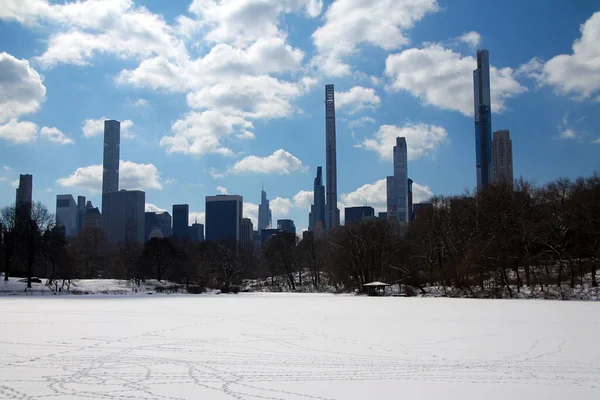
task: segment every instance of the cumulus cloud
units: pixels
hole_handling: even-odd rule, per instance
[[[317,49],[317,54],[312,62],[316,66],[326,75],[335,76],[341,76],[350,74],[351,68],[343,59],[355,53],[359,45],[366,44],[376,46],[388,51],[407,45],[409,41],[404,32],[412,27],[427,14],[438,11],[439,7],[436,0],[383,0],[375,1],[353,0],[335,0],[325,13],[325,24],[318,28],[312,35],[313,41]]]
[[[119,185],[120,189],[135,190],[143,190],[162,189],[159,172],[153,164],[139,164],[134,162],[121,160],[120,163]],[[93,165],[89,166],[77,168],[72,175],[57,180],[58,184],[63,187],[71,187],[87,189],[92,192],[100,192],[102,185],[102,165]]]
[[[42,102],[45,101],[46,89],[42,82],[42,78],[36,70],[32,68],[27,60],[20,60],[5,52],[0,52],[0,69],[1,73],[0,82],[0,124],[8,120],[19,118],[20,116],[38,111]]]
[[[258,205],[253,203],[248,202],[244,202],[243,205],[243,213],[245,218],[249,218],[251,219],[254,226],[258,226]]]
[[[301,190],[293,197],[295,207],[306,209],[310,209],[310,207],[312,204],[314,198],[313,191]]]
[[[101,135],[104,133],[104,121],[110,118],[102,117],[98,119],[87,119],[83,122],[82,127],[83,137],[93,137]],[[120,122],[120,130],[122,138],[135,138],[136,134],[132,130],[134,123],[130,120],[124,120]]]
[[[380,97],[376,93],[375,89],[371,88],[365,88],[360,86],[356,86],[345,92],[339,92],[335,94],[336,109],[341,109],[348,108],[351,115],[366,109],[374,109],[380,105],[381,101]]]
[[[4,124],[0,124],[0,138],[16,144],[21,144],[30,142],[36,139],[38,131],[38,126],[34,123],[27,121],[17,121],[16,119],[12,119]]]
[[[386,179],[382,179],[373,183],[363,185],[352,192],[342,194],[341,199],[344,206],[348,207],[368,205],[372,207],[378,212],[384,212],[387,208],[387,194]],[[428,185],[420,185],[419,183],[413,182],[413,204],[426,201],[432,197],[433,193]]]
[[[275,217],[278,218],[281,216],[287,216],[289,213],[291,208],[295,207],[294,206],[290,199],[279,197],[270,200],[270,207]]]
[[[559,93],[570,96],[579,101],[594,97],[597,102],[600,91],[600,64],[598,60],[600,56],[600,19],[600,11],[595,13],[580,27],[581,37],[573,42],[571,54],[560,54],[546,62],[536,57],[526,64],[520,67],[519,71],[537,80],[540,85],[547,85],[556,89]]]
[[[471,31],[465,33],[459,37],[458,38],[459,41],[465,43],[471,47],[472,49],[476,49],[480,44],[482,40],[481,35],[475,31]]]
[[[168,210],[166,210],[161,208],[151,203],[145,203],[145,212],[164,212]]]
[[[353,128],[361,127],[368,123],[376,123],[375,119],[372,118],[367,116],[362,117],[355,120],[352,120],[348,122],[348,127],[352,129]]]
[[[569,120],[568,112],[567,114],[566,112],[557,127],[558,133],[557,139],[564,139],[579,140],[583,139],[584,135],[583,133],[577,131],[572,125]]]
[[[45,126],[40,129],[39,134],[40,138],[43,138],[49,141],[64,145],[68,144],[72,144],[75,142],[55,127],[47,127]]]
[[[132,104],[136,107],[142,108],[146,108],[150,106],[150,104],[146,99],[140,98],[139,98]]]
[[[387,125],[383,125],[370,137],[365,139],[357,146],[371,151],[375,151],[382,160],[391,160],[393,157],[393,147],[395,146],[397,137],[405,137],[407,143],[409,160],[415,160],[427,155],[434,154],[440,144],[447,139],[447,132],[443,127],[434,125],[429,125],[422,123],[408,123],[403,126]]]
[[[188,225],[190,226],[194,223],[200,223],[204,225],[205,225],[205,212],[190,212],[188,218]]]
[[[385,74],[392,81],[385,89],[392,91],[405,91],[418,98],[425,104],[441,108],[460,112],[466,116],[472,116],[474,112],[473,99],[473,76],[472,71],[477,68],[477,60],[471,56],[465,56],[450,49],[445,48],[439,44],[431,44],[421,49],[415,48],[407,49],[400,53],[389,55],[386,60]],[[515,80],[513,70],[507,67],[502,69],[490,66],[490,77],[492,112],[500,113],[506,110],[506,100],[528,90]]]
[[[216,189],[219,194],[228,194],[227,188],[226,188],[222,186],[217,186],[217,188]]]
[[[246,157],[235,163],[231,170],[235,174],[252,172],[250,173],[276,174],[285,175],[295,172],[304,171],[305,167],[299,159],[283,149],[277,150],[271,155],[265,157],[251,156]]]

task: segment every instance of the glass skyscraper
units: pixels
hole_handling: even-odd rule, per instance
[[[492,157],[491,144],[492,137],[491,116],[490,80],[489,65],[489,54],[488,50],[477,50],[477,69],[473,71],[474,91],[474,110],[475,126],[476,160],[477,188],[479,190],[485,188],[491,181],[491,161]]]
[[[409,189],[407,161],[407,145],[405,137],[396,137],[396,145],[393,149],[393,176],[387,176],[387,219],[396,219],[403,222],[408,222],[410,218],[408,206],[409,204]]]

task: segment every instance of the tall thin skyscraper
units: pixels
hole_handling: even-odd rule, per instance
[[[174,238],[177,238],[182,240],[187,238],[188,234],[189,214],[189,204],[175,204],[172,208],[173,215],[172,219],[173,223],[172,234]]]
[[[493,133],[492,148],[492,182],[496,184],[507,184],[512,186],[513,182],[513,167],[512,146],[512,142],[510,138],[510,134],[508,130],[500,130]]]
[[[325,227],[325,216],[326,212],[325,205],[325,187],[323,186],[322,175],[322,166],[317,166],[317,174],[314,180],[313,191],[313,203],[311,206],[311,210],[309,214],[309,231],[322,231]]]
[[[272,223],[272,213],[270,209],[270,203],[266,193],[263,186],[261,190],[261,202],[259,206],[258,217],[258,230],[259,232],[270,227]]]
[[[336,149],[336,130],[335,111],[334,88],[333,84],[325,85],[325,103],[326,125],[326,225],[326,229],[338,227],[340,223],[340,214],[337,205],[337,172]]]
[[[64,228],[66,237],[72,237],[78,235],[78,213],[79,215],[77,204],[71,194],[65,194],[61,195],[57,195],[56,202],[56,225]]]
[[[28,174],[21,174],[19,178],[19,185],[16,191],[16,200],[15,204],[16,208],[16,225],[21,228],[28,226],[31,217],[32,203],[32,175]]]
[[[387,176],[387,219],[396,219],[402,222],[407,222],[410,218],[408,209],[409,197],[409,188],[407,164],[407,145],[405,137],[397,137],[396,144],[393,149],[393,165],[394,163],[393,176]]]
[[[477,69],[473,71],[474,91],[475,138],[476,140],[476,156],[477,190],[485,188],[491,181],[491,136],[492,132],[491,125],[491,109],[490,86],[489,59],[489,54],[488,50],[477,50]]]
[[[111,224],[115,219],[111,217],[111,199],[118,199],[116,198],[111,198],[110,194],[119,191],[119,172],[120,150],[120,122],[115,120],[106,120],[104,123],[104,138],[103,161],[102,196],[102,202],[101,206],[103,219],[103,230],[109,243],[113,243],[110,238]]]

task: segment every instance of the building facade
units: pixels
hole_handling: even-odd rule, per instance
[[[254,237],[253,223],[252,223],[251,219],[247,218],[242,218],[240,229],[240,245],[247,249],[251,249],[253,245]]]
[[[491,139],[492,134],[491,121],[491,107],[490,84],[489,61],[489,54],[488,50],[477,50],[477,69],[473,71],[474,93],[475,136],[476,148],[476,165],[477,187],[478,190],[485,188],[491,181]]]
[[[79,233],[78,224],[79,211],[78,206],[71,194],[65,194],[61,195],[57,195],[56,202],[56,225],[63,227],[66,237],[74,237]]]
[[[510,138],[510,134],[508,130],[500,130],[493,133],[492,146],[492,182],[495,184],[506,184],[512,187],[514,178],[513,171],[512,142]]]
[[[97,207],[93,207],[91,201],[88,201],[86,205],[85,211],[82,219],[82,223],[81,232],[84,232],[86,230],[93,230],[91,229],[103,230],[103,219],[99,209]]]
[[[173,238],[182,240],[187,238],[188,234],[189,214],[189,204],[177,204],[172,207],[173,214],[172,215],[172,234]]]
[[[296,227],[294,221],[290,219],[278,219],[277,222],[277,229],[283,231],[289,232],[294,234],[295,236],[296,234]]]
[[[168,212],[165,211],[161,212],[145,212],[145,243],[149,240],[153,229],[157,229],[161,231],[161,236],[158,236],[158,232],[155,232],[155,237],[168,237],[172,236],[171,220],[172,220],[171,216]]]
[[[337,204],[337,181],[336,130],[335,107],[334,84],[325,85],[325,100],[326,134],[326,214],[325,229],[331,229],[340,226],[340,213]]]
[[[367,218],[372,218],[376,215],[373,207],[367,206],[360,206],[356,207],[345,207],[345,225],[356,223],[360,223],[363,219]]]
[[[189,240],[193,242],[197,242],[204,241],[204,225],[200,223],[194,222],[188,229],[188,236]]]
[[[238,195],[217,195],[215,196],[206,196],[205,212],[206,236],[206,241],[232,241],[239,242],[240,238],[240,228],[242,220],[243,210],[243,197]]]
[[[107,216],[103,214],[104,226],[107,227],[106,220],[110,220],[108,225],[110,229],[106,238],[108,243],[112,245],[122,242],[130,242],[143,244],[145,241],[145,192],[137,190],[120,190],[122,191],[110,193],[108,196],[111,206],[110,214]]]
[[[388,176],[386,181],[387,199],[387,215],[388,219],[397,220],[401,222],[408,222],[410,218],[408,207],[409,201],[407,157],[407,145],[405,137],[396,137],[396,144],[393,149],[393,176]]]
[[[84,196],[78,196],[77,199],[78,220],[77,223],[77,233],[81,232],[82,228],[82,224],[84,213],[85,215],[86,207],[86,197]]]
[[[103,229],[108,243],[115,243],[110,236],[113,231],[118,231],[118,228],[113,229],[111,225],[116,219],[112,217],[112,212],[113,204],[111,203],[112,193],[117,193],[119,190],[119,173],[120,151],[120,122],[115,120],[104,120],[104,138],[103,161],[102,192],[102,202],[101,206],[103,219]]]
[[[270,207],[270,203],[266,193],[263,186],[261,190],[261,201],[259,205],[258,216],[258,228],[260,232],[260,230],[270,228],[272,224],[272,213]]]
[[[16,199],[15,204],[16,210],[15,221],[16,225],[21,227],[25,224],[29,224],[29,220],[31,219],[32,203],[32,187],[33,189],[32,181],[33,177],[29,174],[21,174],[19,178],[19,185],[16,190]]]
[[[313,203],[310,210],[309,217],[309,225],[308,230],[313,231],[320,232],[324,230],[325,226],[326,211],[325,190],[322,179],[322,166],[317,166],[317,174],[314,180],[313,189]]]

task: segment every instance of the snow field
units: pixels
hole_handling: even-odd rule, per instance
[[[189,296],[12,296],[0,297],[0,399],[44,398],[49,399],[344,399],[428,399],[442,396],[446,399],[531,399],[600,398],[600,349],[597,338],[600,326],[600,305],[594,302],[568,302],[525,300],[478,300],[435,298],[386,298],[287,293]]]

